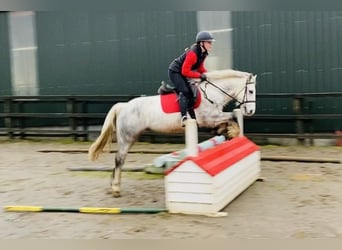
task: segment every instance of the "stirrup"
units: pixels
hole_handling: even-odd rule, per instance
[[[186,123],[185,125],[187,118],[187,116],[183,116],[181,120],[181,126],[184,127],[185,127]]]

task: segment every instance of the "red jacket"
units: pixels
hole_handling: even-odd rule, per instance
[[[201,47],[196,44],[191,47],[191,48],[187,50],[180,56],[172,61],[169,67],[170,70],[181,73],[184,77],[191,78],[199,78],[202,73],[207,72],[207,71],[204,65],[204,62],[208,54],[207,52],[202,52]]]

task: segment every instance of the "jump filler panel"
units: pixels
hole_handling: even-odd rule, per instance
[[[223,208],[258,179],[260,174],[260,152],[259,147],[247,138],[242,136],[225,142],[207,150],[201,152],[195,157],[187,157],[170,169],[166,171],[165,182],[166,205],[169,212],[173,213],[196,214],[217,216]]]

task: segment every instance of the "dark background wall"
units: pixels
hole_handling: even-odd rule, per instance
[[[167,67],[171,60],[182,52],[186,46],[191,45],[197,32],[197,13],[185,11],[145,11],[130,12],[62,11],[37,11],[36,16],[37,54],[39,91],[40,95],[98,95],[106,94],[113,95],[154,95],[161,81],[167,79]],[[326,92],[342,92],[342,31],[342,12],[326,11],[281,11],[263,12],[233,11],[231,15],[233,46],[233,68],[258,74],[257,93],[303,93]],[[8,35],[8,18],[6,12],[0,12],[0,54],[1,58],[0,71],[0,95],[12,95]],[[293,98],[278,98],[257,98],[257,114],[293,114]],[[342,97],[326,97],[324,98],[305,98],[304,113],[339,113],[342,108]],[[248,120],[246,124],[246,132],[295,132],[295,123],[291,121],[272,122]],[[342,126],[342,119],[322,120],[311,121],[306,129],[311,129],[315,132],[340,130]]]
[[[293,11],[282,12],[276,11],[272,12],[232,12],[234,67],[258,74],[258,93],[297,93],[342,92],[342,12],[325,11]],[[339,113],[342,109],[342,97],[325,97],[323,98],[306,98],[304,102],[304,113]],[[257,114],[293,114],[293,103],[291,98],[268,98],[262,99],[258,98]],[[249,131],[278,132],[292,132],[296,129],[293,121],[287,120],[278,123],[248,122],[246,127]],[[325,120],[315,120],[308,124],[307,130],[313,129],[317,131],[334,131],[342,128],[342,120]]]
[[[7,15],[7,12],[0,12],[0,61],[1,59],[0,68],[0,96],[3,95],[12,95],[11,82],[10,64],[9,47],[8,23]]]
[[[196,12],[156,12],[151,12],[37,12],[37,29],[40,93],[47,94],[155,94],[161,80],[167,80],[167,68],[170,61],[184,49],[186,45],[192,43],[197,30]]]

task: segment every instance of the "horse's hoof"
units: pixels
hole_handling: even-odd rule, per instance
[[[115,198],[120,197],[121,196],[120,191],[120,187],[114,185],[113,187],[112,185],[112,193]]]
[[[117,198],[120,197],[121,197],[121,196],[120,192],[116,191],[113,191],[112,193],[113,197]]]

